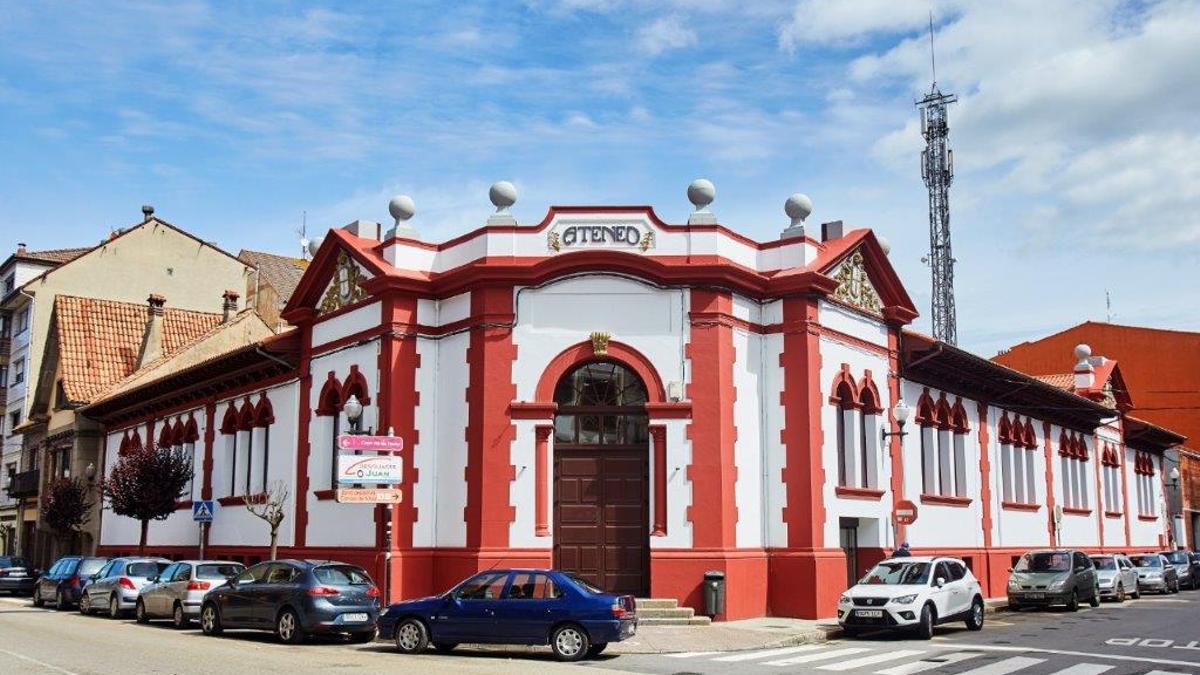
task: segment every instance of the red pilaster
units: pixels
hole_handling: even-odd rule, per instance
[[[1122,444],[1119,449],[1119,461],[1121,481],[1123,519],[1124,523],[1125,545],[1127,548],[1132,547],[1131,526],[1132,511],[1134,507],[1131,507],[1128,497],[1128,480],[1126,470],[1126,447]],[[1124,439],[1124,431],[1122,427],[1121,438]]]
[[[204,447],[204,457],[202,463],[203,480],[201,498],[205,500],[211,500],[213,492],[212,487],[212,476],[214,465],[215,419],[215,401],[209,401],[205,406],[205,431],[203,439]]]
[[[535,487],[535,536],[550,536],[548,505],[548,451],[549,439],[553,431],[553,425],[535,425],[535,469],[534,473]]]
[[[312,332],[311,323],[306,323],[299,328],[301,337],[300,358],[298,366],[299,384],[299,400],[297,420],[297,461],[295,491],[295,547],[306,547],[307,539],[308,510],[307,503],[309,492],[308,462],[311,453],[310,428],[312,416],[312,403],[311,398],[312,384],[311,369],[312,347]],[[213,423],[210,417],[209,429]]]
[[[899,349],[899,336],[900,328],[890,327],[888,333],[888,381],[889,399],[893,405],[888,405],[889,432],[896,434],[888,437],[888,451],[891,464],[891,480],[892,512],[888,519],[893,523],[895,540],[892,545],[897,546],[907,539],[907,526],[894,521],[894,515],[899,502],[905,498],[904,483],[904,469],[902,437],[898,435],[899,429],[894,412],[895,403],[901,399]]]
[[[1057,546],[1057,538],[1054,525],[1055,502],[1054,493],[1054,456],[1052,448],[1051,422],[1043,422],[1045,469],[1047,515],[1047,526],[1051,547]]]
[[[1104,501],[1108,498],[1102,490],[1101,472],[1103,468],[1101,459],[1102,455],[1099,434],[1093,434],[1093,446],[1089,463],[1093,465],[1095,477],[1095,504],[1094,511],[1097,523],[1098,537],[1098,544],[1103,551],[1105,546],[1105,535],[1104,531],[1105,511],[1112,507]]]
[[[659,537],[666,536],[667,528],[667,510],[666,449],[666,427],[662,425],[651,425],[649,429],[653,450],[653,469],[654,479],[653,524],[651,535]]]

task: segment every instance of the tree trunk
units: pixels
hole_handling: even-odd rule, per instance
[[[142,520],[141,523],[140,538],[138,551],[138,555],[140,556],[144,555],[144,551],[147,541],[149,520]]]
[[[277,539],[278,527],[272,527],[270,535],[270,559],[273,561],[277,559]]]

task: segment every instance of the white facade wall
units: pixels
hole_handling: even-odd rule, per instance
[[[1104,468],[1102,464],[1096,468],[1101,471],[1099,495],[1101,507],[1098,511],[1102,524],[1105,547],[1124,546],[1126,542],[1125,533],[1125,518],[1131,516],[1136,518],[1136,506],[1131,510],[1124,504],[1122,493],[1121,470],[1116,470],[1116,500],[1111,502],[1105,499]],[[1120,429],[1111,425],[1105,425],[1096,432],[1102,443],[1106,443],[1117,450],[1119,459],[1124,453],[1121,438]],[[1105,512],[1120,512],[1122,517],[1109,517]],[[1132,492],[1129,497],[1136,504],[1136,492]],[[1097,461],[1099,464],[1099,453],[1103,450],[1102,445],[1097,451]]]
[[[418,512],[413,534],[414,546],[462,547],[466,545],[466,526],[464,515],[467,499],[466,469],[467,459],[466,431],[468,410],[466,400],[469,369],[466,358],[470,337],[467,332],[434,340],[418,339],[417,344],[420,366],[416,373],[417,390],[421,398],[414,414],[418,438],[413,451],[414,463],[418,473],[412,496]],[[423,307],[418,307],[418,320],[425,325],[430,318],[422,313]]]
[[[381,302],[373,302],[334,317],[319,321],[312,326],[312,342],[314,349],[319,348],[323,344],[379,326],[382,320]]]
[[[1149,550],[1160,548],[1159,538],[1166,530],[1166,504],[1162,480],[1163,463],[1161,456],[1150,454],[1154,469],[1151,498],[1156,518],[1152,521],[1139,518],[1136,482],[1145,477],[1135,472],[1136,448],[1126,447],[1125,454],[1125,471],[1128,487],[1130,534],[1131,546]]]
[[[736,432],[734,459],[737,470],[735,486],[735,500],[738,516],[736,526],[736,545],[740,548],[762,548],[765,544],[764,517],[766,472],[766,456],[772,446],[777,453],[783,449],[777,434],[773,445],[766,438],[767,429],[761,412],[765,391],[763,348],[764,340],[762,335],[739,329],[733,329],[733,344],[735,352],[734,381],[736,397],[733,403]],[[774,367],[779,368],[777,360]]]
[[[1017,417],[1013,412],[989,405],[987,413],[988,434],[989,442],[988,446],[991,480],[992,543],[994,548],[1027,548],[1046,547],[1050,545],[1049,517],[1046,502],[1044,435],[1044,422],[1035,419],[1033,424],[1039,447],[1032,453],[1035,495],[1032,501],[1038,505],[1037,512],[1003,508],[1004,494],[1004,461],[999,440],[999,422],[1006,413],[1010,421]],[[978,410],[977,402],[964,400],[964,405],[969,412]]]

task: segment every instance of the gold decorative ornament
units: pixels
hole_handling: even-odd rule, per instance
[[[592,332],[590,336],[595,356],[606,356],[608,344],[611,338],[611,334],[607,332]]]
[[[340,251],[336,260],[334,274],[329,286],[324,295],[319,308],[321,313],[328,313],[357,302],[365,298],[367,294],[362,286],[363,276],[361,269],[346,255],[345,251]]]
[[[834,293],[834,297],[850,305],[872,313],[880,313],[882,304],[881,300],[869,279],[861,252],[855,251],[839,268],[833,278],[840,283]]]
[[[653,246],[655,242],[655,236],[653,230],[648,229],[642,237],[639,247],[644,252]]]
[[[551,228],[547,235],[547,239],[548,247],[556,251],[560,251],[561,247],[559,234],[555,228]]]

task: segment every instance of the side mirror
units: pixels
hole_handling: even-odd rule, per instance
[[[1011,567],[1010,567],[1006,569],[1010,574],[1014,572],[1014,569]]]
[[[946,583],[946,579],[943,577],[938,577],[935,582],[936,586],[939,588],[943,587]]]
[[[155,575],[150,577],[146,580],[150,583],[157,583],[159,580],[159,575]]]

